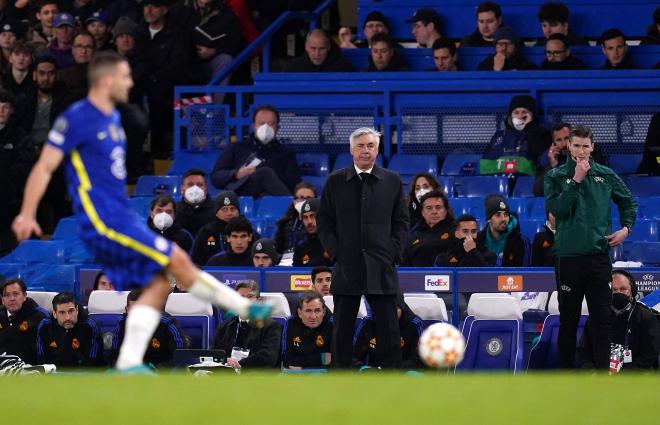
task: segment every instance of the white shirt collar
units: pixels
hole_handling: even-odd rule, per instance
[[[354,167],[358,176],[361,174],[359,173],[364,173],[371,174],[372,171],[374,167],[372,167],[367,170],[363,170],[359,169],[354,163]]]

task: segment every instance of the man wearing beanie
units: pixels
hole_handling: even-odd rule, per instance
[[[531,259],[531,245],[529,239],[520,232],[520,224],[517,216],[511,213],[505,198],[499,195],[489,195],[485,201],[487,224],[485,228],[477,234],[477,248],[481,251],[488,251],[487,257],[490,265],[500,267],[525,267],[530,265]]]
[[[313,198],[305,201],[302,206],[301,211],[301,219],[305,228],[306,238],[297,245],[294,250],[293,266],[305,266],[309,267],[322,266],[330,266],[332,263],[327,252],[323,247],[317,233],[316,215],[319,207],[319,198]]]
[[[220,191],[217,195],[214,202],[215,218],[213,221],[203,226],[196,235],[192,252],[192,261],[199,265],[205,265],[212,256],[228,248],[226,238],[228,234],[226,231],[227,224],[231,219],[240,216],[240,208],[238,196],[232,191]]]
[[[252,252],[252,242],[254,239],[254,232],[251,223],[244,216],[238,216],[231,219],[227,224],[226,229],[227,249],[211,257],[205,265],[209,266],[240,267],[253,267]]]
[[[636,218],[637,203],[623,181],[609,168],[596,163],[591,156],[594,146],[592,129],[579,124],[570,131],[569,156],[564,164],[549,171],[544,177],[544,191],[547,210],[555,216],[556,224],[555,242],[553,248],[560,317],[558,340],[559,364],[562,369],[573,369],[575,365],[576,335],[583,297],[586,299],[589,310],[594,366],[599,369],[608,369],[610,360],[612,290],[611,262],[608,248],[620,245],[630,234]],[[611,206],[612,200],[618,207],[621,227],[615,225],[619,230],[613,232]]]
[[[383,13],[378,11],[372,11],[365,17],[363,31],[364,39],[354,43],[356,48],[367,48],[371,47],[371,41],[372,36],[378,33],[384,33],[389,34],[390,32],[389,22]]]
[[[534,70],[538,68],[535,64],[524,58],[520,52],[523,45],[519,37],[511,27],[500,27],[493,35],[493,41],[495,49],[495,54],[482,61],[478,66],[478,70],[487,71],[529,70]]]
[[[276,265],[279,263],[280,257],[277,251],[274,239],[268,239],[264,238],[258,240],[253,244],[251,252],[254,267],[271,267]]]

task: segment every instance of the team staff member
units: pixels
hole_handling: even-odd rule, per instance
[[[572,369],[575,363],[576,341],[576,332],[581,310],[582,298],[586,297],[590,314],[594,367],[601,369],[608,369],[611,335],[611,314],[612,294],[610,289],[611,275],[611,264],[608,252],[609,248],[621,244],[631,232],[636,216],[636,203],[630,191],[619,177],[609,168],[594,162],[590,155],[594,149],[593,134],[590,128],[578,124],[570,133],[569,156],[565,164],[551,170],[545,175],[544,188],[546,207],[556,218],[556,229],[553,253],[556,258],[555,273],[559,298],[560,323],[558,344],[560,368]],[[611,234],[611,218],[610,203],[612,199],[618,207],[622,227]]]
[[[323,247],[317,232],[317,223],[316,216],[319,206],[319,200],[316,198],[305,200],[301,209],[301,219],[305,228],[306,238],[297,244],[294,250],[293,262],[293,266],[305,266],[309,267],[320,266],[328,266],[332,264],[327,252]]]
[[[383,367],[394,368],[401,366],[401,353],[399,329],[395,301],[399,288],[396,266],[401,260],[401,255],[409,224],[401,181],[397,174],[375,165],[378,151],[380,133],[370,128],[359,128],[350,135],[350,150],[354,164],[330,174],[325,185],[317,218],[319,238],[334,262],[331,291],[334,297],[333,343],[332,354],[333,366],[347,368],[351,366],[353,343],[353,328],[359,307],[361,295],[365,295],[371,307],[376,329],[380,339],[379,348]]]
[[[315,368],[324,368],[330,365],[331,359],[332,324],[331,315],[327,310],[322,296],[315,292],[306,292],[300,296],[296,316],[288,319],[285,334],[285,345],[284,366],[292,369]]]
[[[102,350],[101,331],[97,324],[88,316],[86,309],[82,308],[76,303],[73,293],[66,291],[58,294],[52,299],[53,312],[52,317],[45,319],[40,323],[37,333],[37,348],[40,363],[55,364],[58,368],[65,367],[85,367],[98,366],[102,360]]]

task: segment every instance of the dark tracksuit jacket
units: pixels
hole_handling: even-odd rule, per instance
[[[532,245],[532,266],[537,267],[554,267],[554,257],[552,253],[552,247],[553,249],[555,235],[546,225],[544,230],[535,235]]]
[[[432,266],[439,247],[444,241],[448,240],[453,233],[454,225],[454,220],[447,218],[433,227],[429,226],[423,218],[412,226],[404,248],[402,266],[427,267]]]
[[[234,253],[231,249],[217,254],[210,258],[206,265],[209,266],[241,267],[253,267],[254,263],[252,259],[251,248],[251,243],[244,253],[238,254]]]
[[[317,234],[307,234],[307,237],[295,247],[293,259],[293,266],[305,266],[309,267],[322,266],[330,266],[332,263],[327,252],[323,247]]]
[[[36,302],[30,298],[27,298],[21,309],[16,314],[9,316],[5,307],[0,307],[0,353],[4,352],[18,356],[27,363],[32,364],[36,364],[37,360],[37,330],[41,321],[49,316],[48,311],[38,306]]]
[[[52,317],[43,320],[39,326],[37,336],[37,346],[39,362],[45,364],[54,364],[59,367],[88,367],[99,366],[102,362],[103,346],[101,338],[101,328],[89,317],[85,308],[78,306],[78,321],[72,329],[65,329],[59,325],[56,319]]]
[[[283,338],[283,349],[284,353],[283,358],[284,367],[294,366],[305,368],[324,368],[328,366],[322,363],[322,354],[331,352],[332,328],[332,316],[326,312],[326,314],[320,326],[313,329],[304,325],[301,319],[297,316],[288,319],[286,328]]]
[[[489,266],[493,259],[493,255],[486,250],[478,246],[467,253],[463,246],[464,240],[456,238],[453,232],[448,239],[438,248],[438,253],[434,261],[434,266],[439,267],[482,267]]]

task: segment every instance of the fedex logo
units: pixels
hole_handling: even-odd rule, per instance
[[[425,275],[425,291],[450,291],[450,279],[449,275]]]

